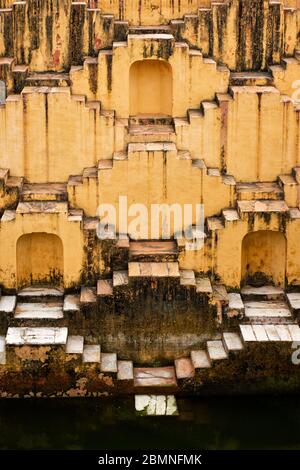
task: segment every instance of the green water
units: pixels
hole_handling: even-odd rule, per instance
[[[126,449],[151,450],[188,449],[300,449],[299,423],[300,419],[300,397],[257,397],[253,397],[179,400],[178,404],[181,412],[179,417],[152,418],[135,416],[133,398],[92,400],[17,400],[1,400],[0,405],[0,449],[95,449],[99,450]]]

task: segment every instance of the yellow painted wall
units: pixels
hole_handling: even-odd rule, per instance
[[[61,239],[56,235],[45,233],[32,233],[23,235],[17,240],[17,282],[19,287],[26,285],[41,284],[50,284],[63,285],[63,247]]]
[[[130,97],[130,115],[145,114],[157,114],[172,115],[173,83],[172,71],[171,67],[167,62],[155,60],[150,60],[148,61],[138,61],[132,64],[130,68],[129,76],[130,90],[129,89]]]
[[[281,232],[267,231],[258,231],[247,234],[244,238],[242,244],[242,282],[258,286],[260,282],[264,283],[273,283],[282,287],[285,285],[286,248],[286,242],[285,237]]]

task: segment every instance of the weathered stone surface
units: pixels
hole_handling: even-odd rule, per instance
[[[27,287],[18,291],[18,297],[21,298],[31,298],[42,299],[46,297],[52,297],[61,298],[63,295],[63,289],[58,288],[54,287]]]
[[[270,200],[254,200],[250,201],[244,200],[246,201],[238,201],[238,205],[240,212],[245,213],[254,212],[252,213],[269,212],[276,212],[281,213],[290,211],[287,205],[284,201]]]
[[[134,368],[134,387],[161,387],[176,386],[177,384],[175,371],[174,367],[160,367],[156,368]]]
[[[155,263],[149,262],[150,263],[143,262],[137,263],[139,262],[129,262],[128,265],[128,273],[129,277],[180,277],[178,262],[159,262]]]
[[[67,313],[70,312],[76,312],[80,310],[80,299],[78,295],[66,295],[64,299],[63,307],[63,311]]]
[[[223,334],[223,339],[225,347],[226,350],[230,352],[231,351],[239,351],[243,349],[243,344],[240,337],[238,333],[232,332],[226,332],[224,333]]]
[[[68,336],[66,347],[66,353],[71,354],[83,354],[84,344],[84,340],[83,336],[75,335],[70,335],[72,336]]]
[[[128,279],[128,272],[126,271],[114,271],[113,274],[113,287],[118,287],[128,285],[129,280]]]
[[[289,304],[293,310],[299,310],[300,308],[300,293],[288,293],[287,296]]]
[[[191,359],[193,363],[195,369],[200,368],[210,368],[211,366],[210,360],[209,358],[206,350],[193,350],[195,351],[191,351]]]
[[[277,301],[260,301],[258,302],[254,301],[250,302],[245,302],[245,316],[249,318],[273,318],[275,317],[288,318],[292,316],[287,304],[285,302]]]
[[[0,312],[3,313],[13,313],[15,309],[16,303],[16,296],[1,296],[0,301]]]
[[[63,313],[62,302],[41,303],[43,302],[29,303],[22,303],[18,302],[16,307],[14,317],[16,319],[41,319],[54,320],[63,318]]]
[[[178,415],[178,411],[175,396],[173,395],[135,395],[135,408],[138,413],[142,415],[149,416],[163,416],[165,415],[170,416],[174,416]]]
[[[83,363],[100,363],[101,357],[101,350],[100,345],[85,345],[83,351]]]
[[[197,277],[196,280],[196,292],[200,294],[203,293],[212,294],[213,291],[210,279],[205,277]]]
[[[6,344],[9,345],[65,345],[67,341],[68,329],[65,327],[60,328],[56,327],[51,328],[49,327],[42,328],[38,327],[34,328],[18,327],[9,327],[7,332],[6,339]]]
[[[109,279],[110,280],[98,280],[97,285],[97,296],[112,296],[113,294],[113,281]]]
[[[5,338],[4,336],[0,336],[0,364],[2,365],[6,364],[6,353],[5,342]]]
[[[101,372],[108,373],[117,373],[118,368],[117,365],[117,354],[115,353],[103,353],[102,351],[101,356],[101,361],[100,368]]]
[[[181,358],[175,360],[175,367],[177,379],[183,379],[190,378],[194,377],[195,373],[195,371],[193,363],[191,359],[189,358]]]
[[[212,340],[214,341],[207,341],[207,348],[209,356],[211,361],[214,361],[226,359],[228,357],[223,345],[222,341],[216,340]]]
[[[244,342],[254,342],[256,341],[256,337],[252,327],[252,325],[239,325],[242,337]]]
[[[117,375],[117,379],[120,380],[133,380],[133,365],[132,361],[129,361],[119,360],[117,364],[118,370]]]
[[[80,299],[80,303],[83,304],[91,304],[96,303],[97,299],[94,288],[84,287],[82,287],[81,290]]]
[[[185,286],[195,286],[196,284],[195,274],[193,270],[180,270],[180,285]]]

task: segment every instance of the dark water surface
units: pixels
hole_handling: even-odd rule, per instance
[[[177,400],[181,416],[160,418],[138,417],[134,413],[134,398],[80,400],[76,399],[62,400],[0,400],[0,449],[88,449],[107,450],[118,449],[122,450],[129,449],[147,450],[192,449],[300,449],[300,397],[295,396],[281,397],[258,397],[250,396],[235,398],[202,398],[190,400]]]

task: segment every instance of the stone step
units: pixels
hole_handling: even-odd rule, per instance
[[[40,286],[29,286],[31,287],[26,287],[18,291],[17,296],[19,301],[32,303],[35,302],[42,302],[44,303],[49,301],[52,302],[56,300],[63,300],[64,290],[58,287],[44,286],[46,287]]]
[[[285,201],[279,200],[269,200],[238,200],[237,202],[238,208],[240,215],[247,213],[284,213],[290,211]]]
[[[213,291],[213,300],[216,301],[217,301],[225,305],[227,305],[229,301],[229,299],[227,291],[225,286],[221,284],[214,284],[212,285]]]
[[[100,364],[101,358],[101,349],[100,345],[84,345],[83,351],[83,355],[82,359],[83,363],[95,363]]]
[[[146,26],[148,25],[144,26],[130,26],[129,29],[129,33],[132,34],[169,34],[173,31],[172,30],[170,25],[150,26],[152,25]]]
[[[219,230],[223,230],[225,228],[223,219],[220,217],[209,217],[206,219],[206,223],[208,232],[214,232]]]
[[[285,294],[283,289],[277,286],[267,285],[259,287],[255,287],[247,285],[241,289],[242,298],[245,300],[285,300]]]
[[[7,314],[11,314],[14,312],[17,300],[17,297],[15,296],[3,295],[5,296],[1,296],[0,301],[0,313]]]
[[[27,86],[39,87],[43,86],[48,87],[53,87],[70,86],[71,85],[69,74],[65,73],[48,72],[46,73],[32,73],[27,77],[25,81]]]
[[[96,303],[97,299],[96,294],[96,289],[92,287],[87,287],[83,286],[81,287],[80,298],[80,304],[85,305],[90,305]]]
[[[116,374],[118,370],[117,361],[117,354],[115,353],[101,353],[101,357],[100,368],[101,372],[106,373],[114,373]]]
[[[289,293],[286,295],[289,307],[293,312],[298,313],[300,309],[300,293],[294,292],[293,293]]]
[[[135,395],[135,409],[138,415],[143,416],[178,416],[178,410],[176,400],[174,395]]]
[[[68,214],[68,203],[66,202],[46,201],[48,202],[40,201],[32,201],[30,202],[19,202],[16,211],[19,214],[45,213],[63,213]]]
[[[5,336],[0,336],[0,365],[5,365],[6,363],[6,349],[5,340]]]
[[[41,321],[45,320],[49,321],[61,320],[64,318],[63,309],[63,302],[49,302],[45,303],[41,302],[30,303],[28,302],[24,303],[18,302],[15,309],[14,320],[20,321],[23,320],[36,320]]]
[[[190,358],[179,358],[174,361],[177,379],[186,379],[193,378],[195,375],[195,370],[193,362]]]
[[[252,183],[236,183],[236,189],[238,200],[279,200],[283,199],[284,195],[283,189],[279,185],[278,183],[274,182],[256,182]]]
[[[186,287],[196,287],[196,281],[195,274],[193,270],[180,270],[180,285]]]
[[[240,219],[239,215],[237,211],[233,209],[225,209],[227,210],[222,210],[223,224],[234,222],[236,222],[240,220]]]
[[[67,341],[68,331],[69,330],[65,327],[9,327],[7,331],[6,338],[6,345],[11,346],[15,346],[28,345],[32,346],[49,345],[66,345]]]
[[[172,365],[167,367],[147,368],[148,367],[134,368],[134,387],[143,387],[147,388],[156,387],[176,387],[177,383],[175,369]]]
[[[269,300],[270,301],[250,301],[244,302],[245,308],[245,318],[254,323],[269,323],[267,322],[273,323],[275,319],[278,321],[292,320],[292,315],[290,310],[286,302],[277,300],[273,301]]]
[[[213,290],[212,287],[210,279],[207,277],[196,277],[196,293],[199,294],[205,294],[212,295]]]
[[[68,197],[67,192],[67,185],[59,183],[48,183],[46,184],[24,184],[20,196],[22,201],[26,202],[33,201],[67,201]]]
[[[71,295],[71,294],[65,296],[63,306],[63,312],[67,314],[68,314],[81,311],[80,310],[80,299],[79,295]]]
[[[207,341],[207,349],[210,360],[212,362],[220,360],[227,359],[228,357],[227,353],[221,340],[214,340],[210,341]]]
[[[108,279],[106,280],[98,280],[97,283],[97,296],[100,297],[109,297],[113,296],[113,281],[112,279]]]
[[[81,355],[83,354],[84,346],[84,338],[83,336],[75,335],[70,335],[72,336],[68,336],[66,347],[66,353],[69,354],[76,354]]]
[[[224,332],[222,336],[223,343],[224,347],[227,352],[228,353],[233,352],[240,351],[244,349],[243,343],[239,334],[234,332]]]
[[[152,125],[159,126],[165,126],[163,125],[173,126],[173,120],[172,116],[168,115],[160,114],[141,114],[134,116],[130,116],[129,121],[129,125],[132,126],[138,125],[147,126],[154,126]]]
[[[227,316],[230,317],[243,316],[245,312],[245,309],[243,301],[240,294],[238,293],[228,293],[228,297],[229,303],[228,301]]]
[[[134,377],[133,374],[133,361],[119,360],[117,363],[117,379],[122,381],[124,380],[128,381],[132,381]]]
[[[129,134],[130,142],[158,142],[171,141],[176,138],[175,133],[174,127],[170,125],[131,125],[129,128]]]
[[[129,248],[129,253],[130,261],[173,261],[177,260],[178,254],[178,250],[176,241],[171,240],[161,241],[163,240],[153,241],[148,241],[130,241]]]
[[[230,77],[230,86],[267,86],[273,84],[273,78],[271,73],[267,72],[250,72],[231,72]]]
[[[113,288],[118,288],[123,287],[128,285],[129,281],[128,271],[124,271],[123,270],[119,271],[114,271],[113,274]]]
[[[179,266],[177,262],[164,262],[150,263],[152,262],[147,263],[129,262],[128,265],[128,274],[129,278],[180,278]]]
[[[241,335],[244,343],[259,342],[267,342],[271,341],[286,342],[300,341],[300,329],[298,325],[292,324],[285,325],[273,324],[264,325],[260,324],[255,324],[247,325],[241,324],[240,329]]]
[[[211,368],[211,364],[210,359],[206,350],[195,350],[191,351],[191,358],[193,365],[195,369],[207,368]]]

